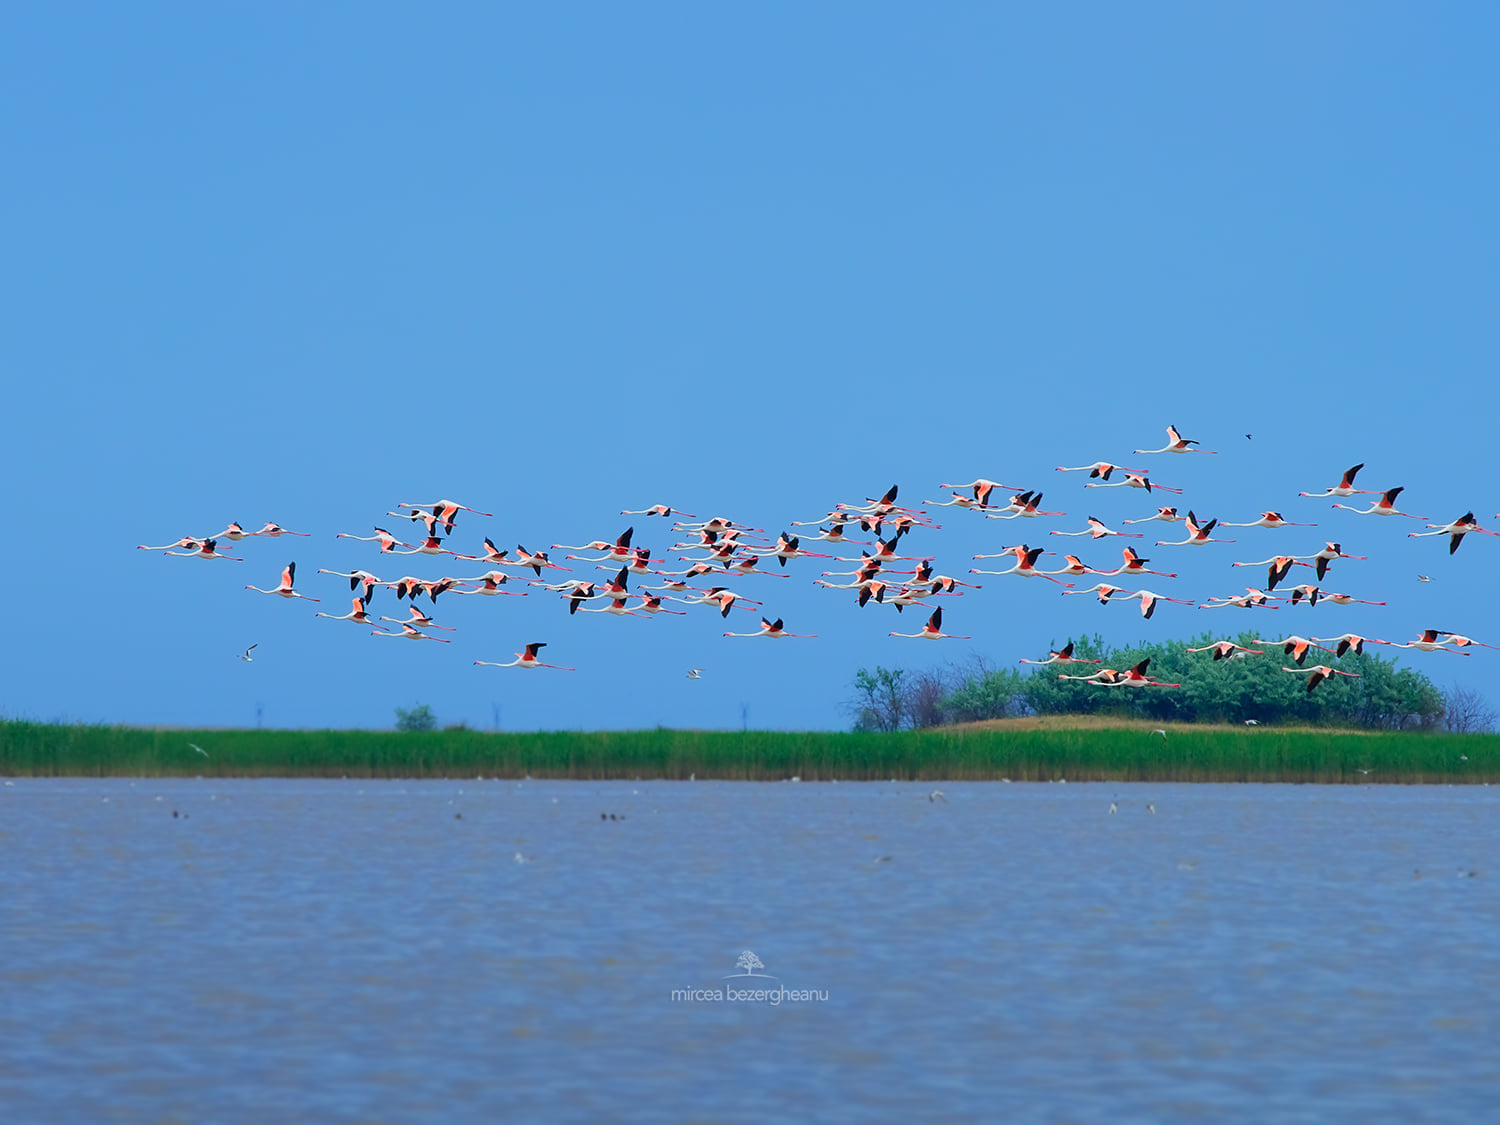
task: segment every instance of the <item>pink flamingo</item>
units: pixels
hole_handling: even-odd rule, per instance
[[[1381,499],[1372,503],[1371,507],[1366,509],[1358,509],[1351,506],[1340,504],[1333,504],[1332,508],[1349,510],[1357,514],[1374,514],[1384,516],[1398,515],[1408,518],[1428,519],[1429,518],[1399,511],[1395,508],[1395,499],[1404,489],[1404,485],[1386,491],[1382,494]]]
[[[1354,633],[1346,633],[1332,638],[1311,638],[1314,642],[1325,645],[1330,644],[1336,644],[1335,655],[1340,658],[1352,649],[1356,654],[1363,654],[1364,644],[1381,645],[1391,645],[1389,641],[1365,637]]]
[[[1278,640],[1254,639],[1252,643],[1268,644],[1281,646],[1285,655],[1289,656],[1301,667],[1309,651],[1314,648],[1327,652],[1333,651],[1308,639],[1295,635]]]
[[[1306,692],[1310,693],[1321,683],[1333,676],[1340,675],[1352,678],[1359,678],[1361,674],[1342,671],[1327,665],[1317,665],[1310,669],[1282,667],[1282,671],[1294,674],[1303,674],[1309,676],[1306,687]]]
[[[371,537],[365,537],[354,535],[350,533],[337,533],[335,538],[348,538],[359,541],[371,541],[380,543],[379,551],[383,554],[392,554],[399,541],[387,530],[375,527],[376,535]]]
[[[1185,540],[1173,542],[1157,541],[1156,545],[1202,545],[1210,543],[1233,543],[1233,540],[1214,540],[1210,538],[1213,528],[1217,525],[1217,520],[1210,520],[1200,526],[1194,513],[1190,510],[1184,522],[1188,536]]]
[[[363,584],[365,588],[362,597],[367,603],[373,596],[374,589],[379,585],[383,585],[382,580],[368,571],[358,570],[351,572],[339,572],[324,568],[320,568],[317,573],[325,573],[348,578],[350,582],[350,590],[353,591]]]
[[[1091,516],[1087,519],[1088,529],[1081,531],[1065,531],[1051,530],[1048,534],[1064,536],[1082,536],[1087,535],[1096,540],[1110,536],[1132,537],[1143,538],[1143,533],[1127,533],[1119,532],[1109,528],[1101,521]]]
[[[1134,454],[1181,453],[1195,452],[1212,454],[1218,452],[1194,448],[1200,444],[1197,440],[1183,438],[1174,426],[1169,425],[1165,428],[1169,439],[1168,444],[1161,449],[1155,450],[1135,450]]]
[[[287,530],[275,523],[268,521],[261,529],[251,534],[257,536],[278,537],[286,535],[309,537],[311,533],[301,533]]]
[[[266,594],[273,594],[286,598],[300,598],[317,602],[321,599],[312,598],[297,592],[293,588],[296,563],[291,561],[283,570],[278,587],[270,589],[263,589],[247,584],[245,588]]]
[[[154,546],[138,545],[137,549],[152,551],[161,551],[172,552],[174,548],[179,548],[196,554],[207,540],[190,537],[182,537],[174,543],[158,547]]]
[[[527,669],[546,668],[568,671],[577,671],[573,668],[568,668],[540,662],[538,658],[539,649],[546,646],[546,642],[534,642],[525,646],[525,651],[515,654],[517,659],[511,662],[501,663],[481,661],[474,661],[475,665],[502,667],[515,667]]]
[[[1450,556],[1456,552],[1466,534],[1473,532],[1500,537],[1500,533],[1483,528],[1478,525],[1474,513],[1470,511],[1448,524],[1442,526],[1431,524],[1426,525],[1436,529],[1417,533],[1408,533],[1408,537],[1423,537],[1447,534],[1451,536],[1449,550]]]
[[[1021,577],[1039,577],[1065,587],[1072,587],[1072,583],[1064,582],[1050,574],[1035,569],[1036,560],[1044,553],[1043,547],[1031,548],[1022,543],[1017,550],[1017,564],[1011,568],[1003,571],[983,570],[971,568],[970,573],[979,574],[1003,575],[1014,574]]]
[[[1200,648],[1186,648],[1187,653],[1213,652],[1213,660],[1217,662],[1224,659],[1233,659],[1240,654],[1264,655],[1263,650],[1251,649],[1228,640],[1222,640]]]
[[[341,621],[350,621],[358,624],[369,625],[380,631],[385,631],[368,615],[366,598],[356,597],[352,599],[352,610],[349,614],[338,616],[318,611],[315,616]]]
[[[371,635],[375,636],[390,637],[401,639],[436,641],[440,643],[452,643],[449,639],[435,637],[420,631],[408,624],[403,624],[400,633],[394,633],[382,630],[374,630]]]
[[[1046,660],[1036,661],[1023,658],[1017,662],[1024,664],[1043,666],[1054,664],[1101,664],[1102,660],[1089,660],[1078,658],[1073,655],[1075,644],[1071,639],[1062,649],[1050,652],[1049,656]]]
[[[1144,472],[1126,468],[1103,461],[1099,461],[1089,465],[1077,467],[1057,467],[1055,471],[1087,471],[1091,479],[1100,479],[1108,481],[1113,472],[1132,473]]]
[[[380,620],[389,622],[406,627],[438,628],[447,631],[457,631],[452,627],[442,626],[437,624],[414,604],[409,607],[410,617],[406,620],[382,616]]]
[[[1151,494],[1152,490],[1174,494],[1182,494],[1182,489],[1152,483],[1145,474],[1127,474],[1123,480],[1109,483],[1099,483],[1089,482],[1085,484],[1086,488],[1125,487],[1141,489]]]
[[[1316,524],[1300,523],[1285,520],[1279,512],[1268,510],[1263,512],[1257,520],[1244,523],[1222,522],[1221,527],[1249,527],[1256,526],[1271,529],[1277,529],[1288,526],[1317,526]]]
[[[974,501],[979,507],[984,508],[988,507],[989,497],[997,488],[1007,492],[1020,491],[1015,487],[984,478],[977,478],[973,481],[965,484],[953,483],[940,483],[939,487],[944,489],[965,490],[972,490]],[[893,503],[895,496],[895,487],[887,495]]]
[[[670,517],[674,515],[684,516],[690,519],[695,519],[694,514],[683,512],[666,505],[657,504],[643,510],[621,510],[620,514],[637,514],[648,516]]]
[[[945,634],[941,632],[942,616],[942,608],[938,607],[933,612],[920,632],[913,634],[905,634],[891,631],[890,636],[901,637],[911,639],[972,639],[972,637]]]
[[[1171,578],[1177,578],[1177,573],[1154,571],[1143,565],[1151,560],[1140,556],[1133,547],[1126,546],[1122,551],[1123,559],[1122,566],[1111,572],[1094,572],[1109,576],[1118,576],[1124,574],[1144,574],[1148,573]]]
[[[1366,604],[1380,606],[1384,606],[1388,603],[1381,601],[1375,601],[1355,598],[1343,593],[1322,592],[1321,599],[1331,604],[1343,606],[1353,604]]]
[[[743,637],[747,638],[762,637],[773,639],[792,638],[815,638],[817,634],[793,634],[785,632],[783,628],[783,619],[779,618],[772,622],[763,616],[761,620],[762,629],[752,633],[744,633],[724,632],[724,637]]]
[[[1405,643],[1399,643],[1391,642],[1391,647],[1410,649],[1427,652],[1442,651],[1467,656],[1471,654],[1454,647],[1449,647],[1445,641],[1439,641],[1437,637],[1453,635],[1440,630],[1426,629],[1417,640]]]
[[[1269,603],[1268,595],[1254,588],[1246,588],[1246,594],[1220,598],[1216,597],[1199,605],[1198,609],[1239,608],[1266,608],[1274,610],[1280,607]]]
[[[1158,507],[1156,514],[1140,519],[1121,521],[1125,524],[1129,525],[1154,521],[1160,521],[1172,523],[1177,522],[1180,518],[1175,507],[1165,506],[1167,507]]]
[[[200,542],[195,549],[189,552],[179,552],[167,550],[164,555],[175,557],[191,557],[205,559],[228,559],[232,561],[245,561],[240,557],[227,556],[216,553],[216,540],[211,539]]]
[[[1063,591],[1063,595],[1086,594],[1092,593],[1097,595],[1097,599],[1101,605],[1106,604],[1116,595],[1125,593],[1124,588],[1112,584],[1100,582],[1086,589],[1072,589]]]
[[[1141,614],[1143,618],[1151,619],[1159,602],[1172,602],[1192,606],[1195,602],[1158,595],[1148,590],[1143,589],[1132,593],[1119,595],[1120,601],[1136,599],[1140,601]]]
[[[1345,471],[1339,484],[1320,493],[1299,492],[1298,496],[1317,498],[1340,497],[1347,497],[1358,494],[1375,494],[1377,490],[1358,489],[1353,486],[1356,475],[1364,467],[1364,463],[1360,463]]]

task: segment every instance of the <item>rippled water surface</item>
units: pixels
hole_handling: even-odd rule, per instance
[[[0,791],[0,1103],[7,1121],[204,1121],[550,1119],[927,1119],[1479,1120],[1500,1104],[1500,792],[1489,788],[944,784],[942,800],[916,784],[17,780]],[[771,1003],[710,997],[747,984],[820,997]]]

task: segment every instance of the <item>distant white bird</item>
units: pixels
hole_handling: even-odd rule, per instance
[[[1418,582],[1427,583],[1431,581],[1430,576],[1422,574],[1417,575]]]
[[[1152,733],[1160,735],[1166,740],[1167,734],[1165,729],[1157,728]]]
[[[1108,811],[1110,815],[1116,814],[1118,810],[1117,807],[1117,803],[1113,802],[1112,801]]]
[[[934,790],[929,795],[929,802],[932,803],[940,800],[947,804],[946,798],[941,790]]]
[[[1256,726],[1260,725],[1258,720],[1252,719],[1248,719],[1244,721],[1244,725],[1249,726]]]
[[[1148,807],[1148,813],[1155,816],[1156,811],[1154,807],[1154,803],[1148,802],[1147,809]]]
[[[702,674],[705,670],[701,668],[690,668],[686,674],[686,678],[695,680],[700,679]]]
[[[204,757],[209,757],[208,753],[200,747],[192,743],[187,743],[191,748]]]
[[[239,659],[245,662],[252,662],[254,658],[250,654],[258,645],[259,643],[250,645],[243,653],[238,656]]]

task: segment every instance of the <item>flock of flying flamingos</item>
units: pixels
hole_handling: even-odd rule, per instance
[[[316,616],[371,626],[372,636],[450,642],[423,630],[445,630],[416,603],[424,593],[435,606],[440,595],[525,596],[530,592],[505,589],[516,571],[535,573],[526,584],[559,594],[570,613],[606,613],[618,616],[687,614],[665,603],[711,607],[727,620],[733,609],[763,605],[726,585],[693,585],[754,575],[787,576],[761,569],[762,562],[821,558],[856,564],[851,571],[825,571],[814,583],[830,589],[855,591],[857,606],[892,605],[898,611],[982,587],[934,572],[932,557],[900,554],[902,538],[916,530],[939,528],[927,511],[897,505],[897,485],[862,504],[838,504],[821,519],[788,524],[818,529],[802,537],[783,531],[772,546],[760,530],[720,517],[704,520],[662,504],[620,514],[671,519],[683,539],[671,547],[685,565],[677,570],[658,569],[650,548],[632,546],[633,526],[612,541],[597,540],[576,546],[553,544],[551,550],[602,552],[564,556],[613,573],[612,578],[547,581],[547,572],[571,570],[551,561],[548,551],[502,550],[485,537],[483,554],[461,554],[444,545],[461,511],[490,518],[489,514],[447,499],[417,504],[402,502],[385,515],[423,525],[426,536],[414,545],[377,526],[372,537],[340,532],[336,537],[377,543],[380,556],[444,555],[490,568],[476,577],[383,580],[367,570],[318,571],[346,578],[355,594],[349,614]],[[1067,565],[1055,570],[1036,569],[1045,549],[1021,543],[978,559],[1011,558],[1014,563],[1004,570],[970,569],[971,574],[1038,578],[1061,586],[1063,595],[1094,595],[1100,604],[1137,599],[1143,617],[1150,618],[1161,601],[1208,608],[1278,608],[1276,602],[1385,605],[1303,583],[1276,591],[1298,565],[1312,570],[1320,583],[1337,560],[1367,558],[1345,553],[1338,542],[1326,542],[1318,552],[1231,563],[1235,567],[1268,567],[1264,589],[1246,586],[1244,594],[1211,597],[1199,603],[1101,581],[1081,590],[1064,577],[1177,576],[1145,566],[1151,560],[1125,545],[1122,565],[1110,570],[1093,569],[1072,554],[1061,555]],[[1302,666],[1313,649],[1340,657],[1373,645],[1466,655],[1471,647],[1499,648],[1456,633],[1427,628],[1416,640],[1400,643],[1348,633],[1329,638],[1289,637],[1251,642],[1279,646],[1296,665],[1282,671],[1307,676],[1307,693],[1332,676],[1358,676],[1326,664]],[[989,520],[1018,520],[1066,514],[1039,510],[1043,494],[982,478],[966,483],[943,483],[951,498],[922,505],[973,510]],[[1185,538],[1156,541],[1156,546],[1193,547],[1233,541],[1212,539],[1216,527],[1280,528],[1316,525],[1291,522],[1272,509],[1243,524],[1200,519],[1164,505],[1149,516],[1123,524],[1182,523]],[[217,552],[219,540],[308,535],[270,523],[251,533],[235,522],[213,537],[184,537],[164,547],[139,547],[183,558],[244,560]],[[1349,468],[1334,487],[1298,495],[1320,499],[1379,496],[1367,507],[1333,504],[1361,515],[1428,519],[1396,509],[1401,486],[1383,492],[1354,487],[1361,464]],[[1056,471],[1088,473],[1086,488],[1132,488],[1151,493],[1180,494],[1182,490],[1153,483],[1147,472],[1099,461]],[[1088,675],[1059,674],[1059,678],[1108,687],[1181,687],[1149,678],[1146,659],[1128,670],[1103,668]],[[1469,533],[1500,535],[1479,526],[1472,511],[1448,523],[1409,533],[1410,537],[1448,536],[1451,555]],[[539,660],[545,642],[531,642],[510,662],[474,661],[475,665],[575,671]],[[369,603],[380,586],[409,601],[407,618],[370,616]],[[1214,454],[1168,425],[1166,446],[1133,454]],[[1145,538],[1143,533],[1117,531],[1091,516],[1082,530],[1049,530],[1053,536]],[[913,639],[973,639],[942,632],[944,610],[938,605],[919,632],[888,634]],[[275,587],[246,589],[290,599],[319,601],[295,590],[296,562],[291,562]],[[1265,653],[1223,639],[1190,652],[1211,652],[1215,662]],[[760,630],[723,636],[780,639],[816,636],[785,632],[783,620],[762,617]],[[856,559],[804,550],[802,541],[868,547]],[[1099,664],[1073,656],[1072,642],[1034,665]],[[845,539],[851,525],[875,536],[874,542]],[[631,591],[631,577],[660,580]],[[239,659],[250,661],[253,644]]]

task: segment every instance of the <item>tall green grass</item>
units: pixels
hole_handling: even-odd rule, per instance
[[[0,774],[32,776],[399,777],[406,778],[483,776],[592,779],[636,778],[774,780],[797,776],[805,780],[1093,780],[1436,783],[1500,781],[1500,735],[1379,734],[1264,727],[1252,730],[1173,727],[1166,738],[1141,727],[1089,729],[957,729],[878,733],[655,730],[616,732],[492,733],[463,730],[417,733],[346,730],[185,730],[0,721]],[[192,750],[190,742],[205,748],[208,758]]]

